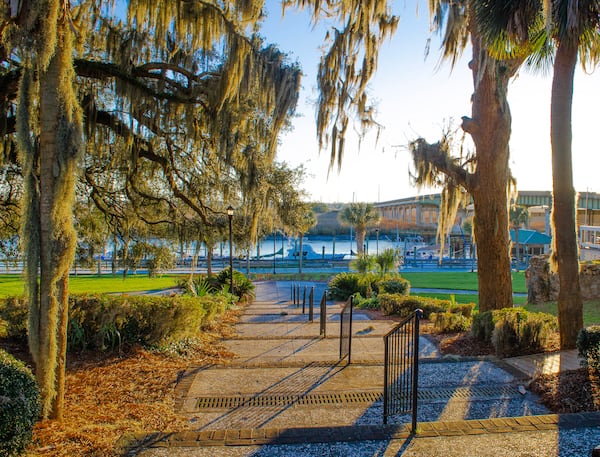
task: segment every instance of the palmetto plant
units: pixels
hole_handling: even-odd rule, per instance
[[[398,251],[392,248],[386,249],[375,257],[376,262],[379,267],[379,273],[382,275],[393,271],[397,269],[401,261],[401,257]]]
[[[377,265],[377,259],[374,257],[367,254],[363,254],[352,260],[349,265],[351,269],[359,273],[359,274],[363,274],[374,271]]]

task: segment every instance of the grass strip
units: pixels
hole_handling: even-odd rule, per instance
[[[96,275],[79,275],[77,276],[71,276],[69,282],[69,289],[71,293],[127,293],[151,290],[167,289],[175,286],[180,275],[167,275],[151,278],[146,275],[130,275],[125,279],[121,276],[104,275],[100,276]],[[24,291],[24,283],[22,275],[0,275],[0,298],[23,295]]]

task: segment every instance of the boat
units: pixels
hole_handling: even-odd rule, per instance
[[[312,247],[312,246],[308,245],[303,245],[302,251],[303,259],[306,260],[343,260],[346,254],[316,253]],[[287,255],[287,259],[298,260],[300,253],[299,247],[288,249]]]

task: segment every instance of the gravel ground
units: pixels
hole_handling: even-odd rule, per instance
[[[388,457],[396,456],[409,457],[570,457],[589,457],[594,447],[600,445],[600,429],[582,428],[559,431],[503,433],[496,434],[426,438],[416,438],[411,440],[375,441],[367,441],[348,443],[337,443],[235,447],[178,448],[148,450],[138,455],[145,457],[293,457]]]

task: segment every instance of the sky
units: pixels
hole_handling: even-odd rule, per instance
[[[329,170],[329,150],[319,151],[316,138],[315,103],[317,98],[316,75],[326,27],[312,27],[307,13],[288,10],[282,19],[279,0],[266,0],[268,16],[260,33],[270,42],[275,44],[301,66],[304,75],[297,117],[292,120],[293,130],[282,135],[277,159],[294,167],[303,165],[307,173],[305,188],[311,201],[334,202],[366,201],[371,202],[387,201],[437,191],[433,189],[416,190],[409,180],[411,161],[406,145],[412,140],[422,136],[430,142],[438,141],[445,126],[451,121],[458,128],[461,117],[471,115],[470,98],[473,91],[472,77],[467,65],[470,57],[468,50],[452,70],[449,62],[439,63],[439,38],[433,36],[429,56],[425,58],[426,43],[430,35],[427,2],[419,0],[418,8],[413,1],[396,0],[393,12],[400,16],[400,23],[393,39],[385,43],[381,52],[376,76],[369,85],[369,94],[377,109],[376,119],[383,127],[378,139],[374,131],[359,143],[359,136],[348,136],[341,171]],[[512,117],[511,154],[510,165],[519,190],[551,190],[550,109],[551,74],[543,75],[522,68],[509,87],[509,100]],[[600,192],[600,148],[598,141],[600,130],[600,68],[590,74],[577,67],[573,105],[573,160],[575,189],[580,192]]]

